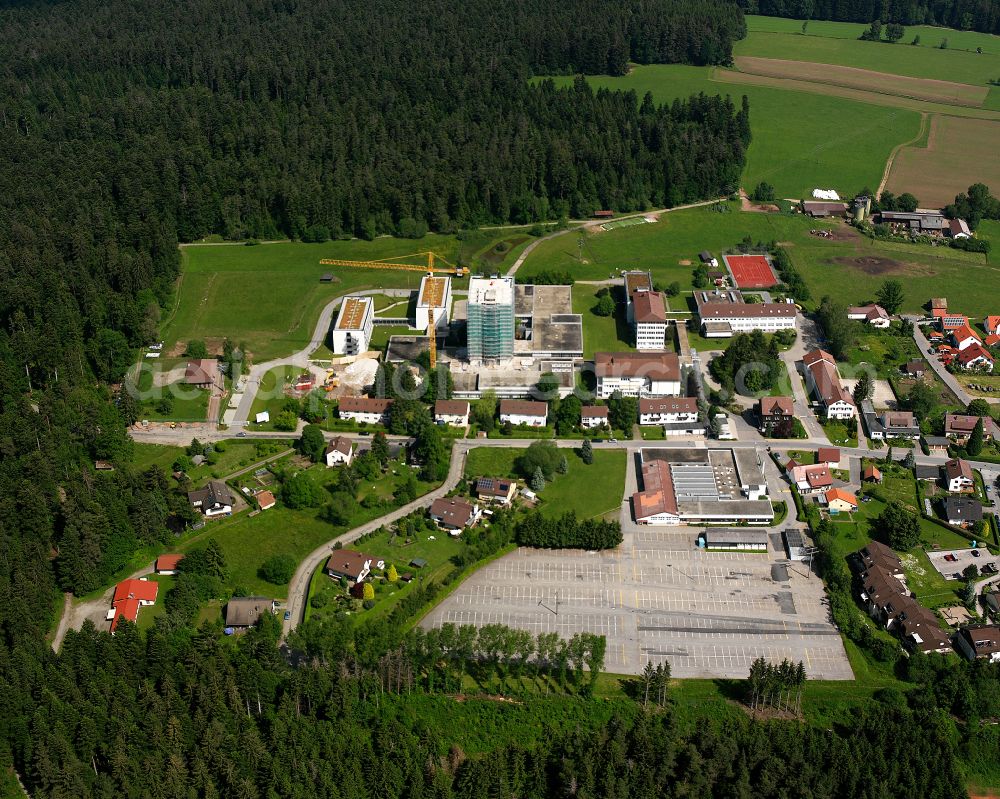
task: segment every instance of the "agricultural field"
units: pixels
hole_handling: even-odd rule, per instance
[[[742,95],[748,96],[753,139],[748,150],[743,184],[749,191],[761,180],[773,184],[779,197],[799,199],[817,186],[834,187],[846,194],[879,185],[887,159],[895,146],[916,137],[920,128],[919,114],[911,110],[871,106],[872,93],[862,97],[870,102],[859,102],[829,94],[819,94],[797,87],[775,87],[742,83],[742,74],[730,70],[674,65],[635,66],[626,77],[588,77],[592,86],[634,90],[639,98],[649,91],[657,102],[667,102],[701,92],[711,95],[730,95],[737,104]],[[557,83],[569,84],[571,78],[556,78]]]
[[[895,44],[861,41],[857,39],[868,26],[861,24],[809,21],[806,35],[801,34],[801,21],[767,19],[766,23],[782,23],[779,27],[792,28],[784,31],[762,30],[756,26],[762,18],[748,17],[748,36],[733,47],[738,67],[743,57],[790,60],[842,66],[909,77],[930,79],[935,82],[943,79],[976,87],[988,88],[990,79],[1000,77],[1000,36],[927,27],[907,27],[903,40]],[[909,43],[919,34],[921,45],[913,46]],[[942,49],[938,46],[944,38],[948,40],[948,49]],[[975,47],[983,47],[983,53],[975,53]],[[889,93],[895,93],[895,88],[889,87]],[[829,35],[833,33],[854,35]]]
[[[965,191],[972,183],[981,182],[993,187],[1000,187],[1000,157],[996,156],[1000,143],[1000,121],[976,120],[935,114],[930,120],[927,141],[905,146],[900,149],[893,162],[886,189],[897,194],[908,191],[918,198],[924,207],[942,207],[953,201],[956,195]],[[982,157],[988,153],[992,153],[994,157]]]
[[[945,285],[950,302],[974,318],[995,312],[995,298],[980,287],[1000,282],[1000,266],[981,255],[926,245],[872,241],[841,222],[818,222],[798,215],[739,212],[735,203],[729,203],[729,213],[719,213],[708,206],[663,214],[657,223],[585,235],[582,263],[579,259],[575,233],[544,240],[529,256],[518,273],[527,277],[545,269],[567,270],[578,280],[604,279],[626,268],[650,269],[656,282],[678,281],[688,291],[698,251],[707,249],[718,255],[748,235],[755,241],[778,241],[787,245],[790,256],[810,288],[812,299],[803,304],[814,309],[825,294],[851,305],[871,300],[885,278],[900,279],[905,289],[904,311],[923,312],[922,306]],[[810,235],[811,229],[833,229],[833,239]],[[684,295],[670,301],[675,311],[684,308]],[[575,287],[574,296],[584,292],[588,287]],[[698,342],[697,336],[689,336],[694,347]],[[717,341],[705,345],[719,349]]]
[[[611,513],[616,520],[624,494],[626,459],[626,451],[621,449],[595,449],[593,463],[589,466],[583,463],[573,450],[565,449],[569,470],[566,475],[557,475],[554,481],[548,483],[539,496],[542,501],[539,509],[545,516],[557,516],[571,510],[582,518],[590,518]],[[466,477],[485,476],[504,476],[522,478],[514,470],[515,459],[524,451],[519,449],[489,447],[470,450],[466,463],[465,472]],[[582,484],[587,486],[587,492],[579,491]]]
[[[278,242],[255,246],[235,245],[186,246],[182,248],[182,276],[178,281],[174,306],[166,312],[161,328],[167,354],[179,355],[188,339],[204,339],[212,353],[219,350],[225,337],[244,344],[255,362],[295,352],[308,344],[321,308],[333,299],[352,290],[391,288],[418,289],[421,272],[320,266],[320,258],[367,260],[400,258],[429,249],[451,262],[494,269],[524,248],[527,236],[521,230],[494,234],[468,233],[462,240],[452,235],[430,235],[418,241],[383,237],[370,242],[356,240],[309,244],[298,242]],[[320,275],[332,271],[337,279],[332,283],[319,283]],[[426,259],[406,258],[406,262],[421,265]],[[506,249],[500,254],[495,249],[501,241]]]

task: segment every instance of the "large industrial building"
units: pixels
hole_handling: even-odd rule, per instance
[[[582,358],[583,350],[582,316],[572,312],[572,287],[567,285],[515,285],[515,330],[514,357],[550,358],[560,363],[562,370],[572,370],[574,360]]]
[[[507,362],[512,358],[514,351],[515,327],[514,314],[515,292],[514,277],[474,277],[470,280],[468,297],[467,318],[468,359],[475,364]]]
[[[635,493],[632,498],[634,517],[637,523],[652,525],[707,524],[769,524],[775,516],[768,496],[761,455],[752,449],[714,450],[643,448],[640,452],[642,490]]]
[[[428,274],[423,277],[420,284],[416,308],[415,321],[416,328],[423,331],[428,329],[432,315],[437,328],[446,327],[449,323],[452,298],[451,278],[447,276],[435,276]]]
[[[349,296],[344,298],[332,331],[333,352],[339,355],[358,355],[367,351],[373,327],[374,309],[372,298],[364,296]]]

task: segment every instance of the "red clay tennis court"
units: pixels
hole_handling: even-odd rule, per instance
[[[778,282],[767,258],[762,255],[724,255],[723,258],[736,286],[741,289],[761,289],[773,287]]]

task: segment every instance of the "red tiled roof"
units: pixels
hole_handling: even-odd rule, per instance
[[[475,507],[458,499],[452,498],[439,498],[433,502],[430,511],[432,517],[439,518],[445,523],[455,527],[464,527],[472,522],[475,517]]]
[[[869,479],[874,479],[881,480],[881,472],[875,465],[868,465],[863,471],[862,478],[866,480]]]
[[[264,490],[256,494],[257,501],[261,509],[266,509],[275,505],[276,503],[276,499],[271,491]]]
[[[464,416],[469,413],[470,405],[468,401],[462,400],[436,400],[434,407],[434,415]]]
[[[386,398],[374,398],[353,396],[341,397],[338,406],[340,411],[372,413],[384,413],[391,404],[393,400]]]
[[[636,518],[639,519],[663,513],[678,514],[678,509],[669,465],[666,461],[655,460],[642,465],[642,475],[644,490],[633,494],[633,502]]]
[[[639,403],[639,414],[668,413],[698,413],[697,399],[692,397],[669,397],[667,398],[640,398]]]
[[[515,415],[526,416],[547,417],[548,407],[547,403],[525,400],[502,400],[500,403],[500,415]]]
[[[945,468],[946,475],[949,480],[961,477],[969,480],[973,480],[973,472],[970,464],[966,461],[959,458],[946,461]]]
[[[1000,315],[989,315],[984,320],[984,328],[987,333],[995,333],[1000,332]]]
[[[760,414],[764,416],[769,416],[778,413],[785,415],[793,415],[794,411],[793,398],[780,396],[781,397],[764,397],[759,400]]]
[[[156,561],[155,568],[156,571],[171,571],[176,569],[178,563],[184,558],[184,554],[165,554],[159,556]]]
[[[130,598],[140,601],[145,601],[154,602],[157,596],[158,590],[158,582],[132,578],[120,582],[116,587],[112,602],[113,605]]]
[[[659,381],[676,381],[680,379],[680,366],[678,356],[672,353],[654,353],[596,352],[594,358],[596,377],[617,377],[622,378],[643,377]]]
[[[819,488],[832,484],[832,476],[829,467],[825,464],[806,467],[806,471],[805,475],[807,483],[813,488]]]
[[[818,451],[817,462],[822,463],[839,463],[841,455],[839,448],[825,447],[820,447]]]
[[[991,363],[995,362],[993,356],[981,345],[977,342],[968,346],[957,354],[957,358],[964,367],[975,360],[982,358]]]
[[[836,500],[840,500],[848,503],[856,507],[858,506],[858,501],[855,495],[839,487],[837,488],[832,488],[826,492],[826,498],[828,503]]]
[[[343,436],[337,436],[328,443],[323,454],[329,454],[333,452],[339,452],[347,457],[353,452],[353,445],[350,439]]]
[[[632,296],[634,311],[634,318],[637,323],[653,323],[666,321],[666,309],[663,295],[654,291],[636,291]]]
[[[582,406],[581,413],[582,418],[607,418],[609,413],[609,408],[606,406]]]
[[[957,341],[961,341],[967,338],[975,338],[978,342],[982,340],[980,335],[967,323],[951,331],[952,335]]]

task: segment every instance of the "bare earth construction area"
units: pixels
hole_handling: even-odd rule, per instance
[[[754,658],[802,660],[810,678],[838,680],[854,679],[840,636],[830,623],[821,579],[809,577],[802,563],[787,563],[778,534],[772,535],[768,553],[705,552],[696,547],[697,527],[651,528],[629,524],[622,546],[610,553],[521,549],[476,572],[422,622],[425,628],[448,623],[481,625],[499,623],[537,633],[555,632],[566,638],[583,631],[607,636],[606,668],[615,673],[639,674],[648,662],[669,661],[674,677],[745,677]]]
[[[988,87],[923,78],[916,78],[838,65],[745,56],[735,58],[737,68],[746,73],[765,76],[823,83],[846,88],[899,96],[930,102],[936,102],[977,108],[981,107],[989,92]]]

